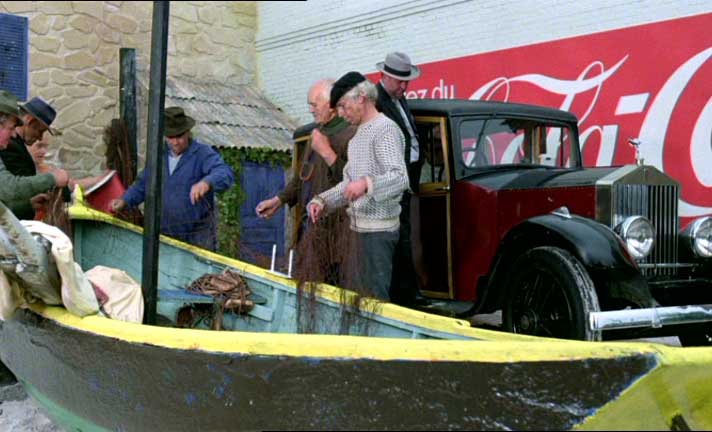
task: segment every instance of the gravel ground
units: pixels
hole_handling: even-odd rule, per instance
[[[0,431],[25,432],[62,432],[61,428],[57,426],[48,418],[44,414],[31,398],[27,397],[20,384],[17,383],[0,387]]]

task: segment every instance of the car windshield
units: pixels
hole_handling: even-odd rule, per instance
[[[578,165],[578,152],[572,152],[572,131],[567,125],[538,120],[509,118],[505,119],[490,118],[463,121],[459,127],[460,147],[455,152],[458,168],[458,177],[463,177],[483,168],[505,165],[522,164],[530,166],[560,167],[574,167]]]

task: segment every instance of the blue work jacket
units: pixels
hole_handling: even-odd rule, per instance
[[[189,146],[183,153],[173,173],[169,175],[168,160],[170,149],[166,143],[163,160],[163,177],[161,223],[161,233],[213,251],[217,249],[217,210],[214,193],[226,190],[234,184],[234,175],[232,170],[222,159],[218,153],[209,146],[192,139]],[[134,183],[122,196],[128,207],[135,207],[145,200],[147,169],[142,172]],[[191,186],[204,179],[211,187],[209,192],[197,203],[191,205],[190,196]]]

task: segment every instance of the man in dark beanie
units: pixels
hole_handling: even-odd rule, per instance
[[[358,72],[349,72],[334,83],[331,91],[330,104],[337,109],[339,115],[359,129],[350,141],[342,181],[334,187],[318,195],[308,205],[311,220],[316,223],[323,211],[329,211],[346,206],[350,221],[350,228],[356,239],[356,249],[352,255],[347,287],[360,292],[368,292],[379,299],[390,300],[388,291],[391,278],[393,254],[399,235],[400,198],[408,186],[408,178],[403,158],[404,138],[397,125],[377,110],[375,105],[377,94],[376,87]]]
[[[165,109],[164,118],[164,133],[167,145],[163,162],[163,183],[161,225],[161,233],[212,251],[217,250],[217,209],[214,194],[226,190],[234,184],[234,172],[211,147],[198,141],[192,137],[191,131],[196,121],[185,113],[181,107],[170,107]],[[145,169],[122,197],[111,202],[112,212],[122,211],[125,207],[134,208],[145,200],[147,174]]]

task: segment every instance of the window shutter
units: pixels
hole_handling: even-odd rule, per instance
[[[6,14],[0,14],[0,89],[7,90],[13,94],[21,101],[27,100],[28,96],[28,50],[29,46],[28,19],[24,17]]]

